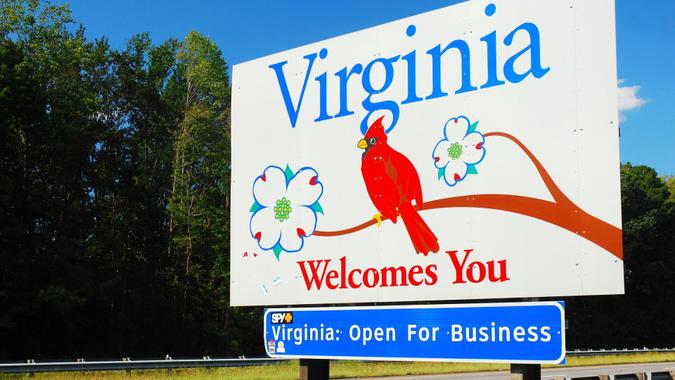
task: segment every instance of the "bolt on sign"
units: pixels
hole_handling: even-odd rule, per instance
[[[233,66],[232,121],[231,305],[279,305],[620,294],[624,292],[620,199],[614,5],[612,0],[490,1],[470,1],[260,58]]]

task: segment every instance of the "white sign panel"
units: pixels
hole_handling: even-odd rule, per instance
[[[471,1],[257,59],[233,66],[232,121],[231,305],[281,305],[557,296],[623,293],[614,7],[612,0],[583,1],[563,0]]]

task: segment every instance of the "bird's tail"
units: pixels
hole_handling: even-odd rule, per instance
[[[417,253],[422,253],[426,255],[430,252],[439,252],[439,246],[437,238],[419,214],[409,202],[404,202],[399,208],[400,214],[412,242]]]

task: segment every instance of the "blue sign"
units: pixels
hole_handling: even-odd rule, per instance
[[[281,358],[310,358],[376,360],[458,361],[471,362],[563,363],[565,359],[564,311],[562,302],[529,302],[521,303],[455,305],[427,305],[325,308],[284,308],[266,309],[264,317],[265,348],[269,356]]]

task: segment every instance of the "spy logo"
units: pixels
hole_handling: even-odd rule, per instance
[[[289,324],[293,322],[293,313],[291,312],[275,312],[277,313],[272,313],[271,318],[271,323],[274,324]]]

